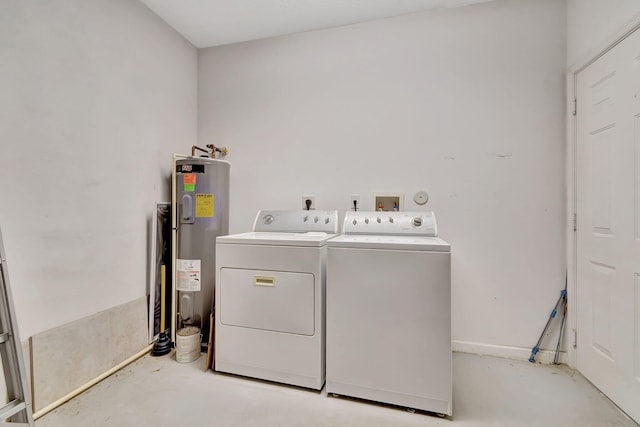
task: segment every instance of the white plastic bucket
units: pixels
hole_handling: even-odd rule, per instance
[[[196,360],[201,356],[200,347],[201,339],[200,328],[193,326],[188,326],[179,330],[176,335],[176,361],[180,363],[189,363]]]

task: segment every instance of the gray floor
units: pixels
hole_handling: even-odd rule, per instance
[[[36,427],[90,427],[107,426],[130,427],[255,426],[347,426],[352,427],[395,426],[607,426],[638,426],[623,414],[580,375],[564,367],[548,366],[492,357],[454,353],[454,417],[446,419],[418,412],[412,413],[404,409],[343,398],[327,397],[325,391],[321,393],[232,376],[203,372],[204,358],[188,364],[179,364],[170,356],[159,358],[145,357],[135,362],[36,422]]]

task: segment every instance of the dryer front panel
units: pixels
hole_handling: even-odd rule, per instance
[[[314,275],[309,273],[288,272],[231,268],[221,268],[219,285],[220,289],[220,310],[219,314],[221,323],[225,325],[293,334],[311,336],[315,334],[315,302]]]

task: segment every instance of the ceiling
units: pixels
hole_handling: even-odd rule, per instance
[[[140,0],[198,48],[222,45],[344,25],[418,12],[429,9],[455,7],[484,2],[491,0],[179,0]]]

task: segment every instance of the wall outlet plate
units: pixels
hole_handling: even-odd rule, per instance
[[[305,210],[309,209],[310,210],[315,210],[316,208],[315,200],[315,196],[311,195],[303,195],[302,198],[302,209]],[[308,209],[307,207],[307,200],[308,200],[312,201]]]
[[[349,201],[349,208],[351,211],[355,211],[360,210],[361,206],[360,205],[360,196],[358,195],[351,195]]]
[[[379,194],[374,196],[374,211],[403,211],[403,194]]]

